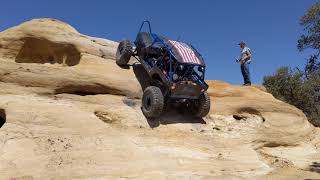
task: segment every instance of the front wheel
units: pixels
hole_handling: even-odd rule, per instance
[[[211,104],[210,99],[210,97],[207,92],[204,92],[204,93],[200,95],[199,99],[194,102],[192,109],[193,112],[196,117],[204,117],[209,113]]]
[[[148,86],[144,91],[142,101],[142,111],[144,115],[148,118],[155,118],[160,116],[163,110],[164,106],[164,97],[160,89],[161,88],[159,88],[155,86]]]

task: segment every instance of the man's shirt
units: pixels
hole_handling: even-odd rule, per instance
[[[251,52],[250,48],[246,47],[244,47],[241,51],[240,60],[244,59],[248,56],[250,56],[250,58],[245,61],[246,62],[250,63],[251,62]]]

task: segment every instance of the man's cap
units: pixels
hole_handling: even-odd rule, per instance
[[[242,44],[245,45],[247,44],[243,41],[241,41],[237,44],[240,45]]]

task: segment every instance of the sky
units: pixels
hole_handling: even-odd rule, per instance
[[[92,0],[88,1],[82,0],[30,0],[26,1],[16,0],[6,0],[1,2],[0,13],[0,32],[11,27],[33,18],[55,18],[70,24],[83,34],[119,41],[126,38],[134,40],[142,21],[147,20],[151,21],[153,33],[162,35],[170,39],[184,41],[192,44],[203,56],[207,66],[206,79],[222,80],[234,84],[242,84],[243,80],[240,71],[240,65],[234,61],[239,56],[240,50],[237,45],[239,41],[244,40],[252,50],[253,56],[250,67],[252,83],[261,84],[264,76],[273,74],[279,66],[301,67],[305,64],[308,54],[299,52],[296,47],[297,40],[303,32],[303,28],[299,24],[299,19],[316,0],[190,0],[186,1],[178,0],[163,0],[159,1],[145,0],[126,0],[116,1]]]

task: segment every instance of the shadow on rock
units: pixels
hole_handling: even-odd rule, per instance
[[[164,111],[162,115],[158,118],[147,118],[147,121],[150,127],[153,128],[159,127],[160,125],[179,124],[206,124],[206,123],[203,119],[203,118],[196,117],[192,114],[189,112],[183,110],[183,109],[176,107],[172,106],[168,106]]]
[[[121,65],[122,66],[118,65],[118,67],[120,67],[122,69],[129,69],[131,68],[129,67],[133,65]]]
[[[0,129],[6,122],[6,113],[4,109],[0,109]]]

